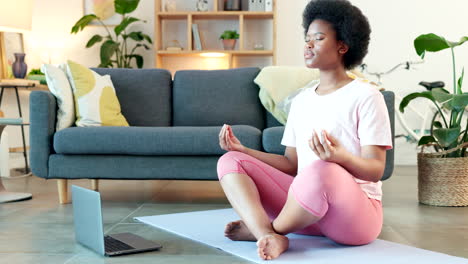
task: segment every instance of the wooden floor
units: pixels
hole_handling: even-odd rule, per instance
[[[230,207],[218,182],[172,181],[138,181],[105,180],[98,181],[103,203],[103,216],[105,232],[112,233],[130,231],[152,240],[160,242],[165,246],[160,252],[152,252],[115,258],[103,258],[76,244],[74,240],[72,210],[71,204],[59,205],[56,180],[46,180],[34,177],[10,180],[4,179],[3,181],[8,190],[30,192],[34,195],[32,200],[0,205],[0,263],[190,263],[248,263],[247,261],[221,251],[133,221],[132,217],[223,208]],[[422,205],[417,202],[417,185],[416,168],[413,166],[395,167],[394,176],[383,183],[384,195],[384,227],[379,238],[382,239],[457,256],[468,258],[468,207],[435,207]],[[87,180],[76,180],[69,183],[91,188],[91,182]]]

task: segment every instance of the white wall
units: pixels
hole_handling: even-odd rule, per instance
[[[447,1],[431,0],[394,0],[390,1],[360,0],[350,0],[353,4],[360,8],[368,18],[372,28],[371,41],[368,54],[364,61],[372,71],[382,72],[403,61],[410,60],[415,62],[419,59],[413,48],[413,40],[421,34],[434,33],[455,41],[461,37],[468,35],[467,28],[466,10],[468,9],[468,0],[451,0]],[[411,91],[417,91],[423,87],[417,85],[420,80],[431,81],[441,80],[445,82],[448,89],[452,90],[452,69],[450,51],[426,54],[425,63],[418,65],[416,69],[409,71],[403,70],[397,71],[383,78],[383,86],[387,89],[403,95]],[[301,17],[303,9],[309,0],[284,1],[280,0],[278,8],[278,65],[303,65],[302,55],[303,39],[303,31],[301,25]],[[415,144],[410,144],[401,138],[396,140],[396,150],[395,163],[400,164],[416,164],[416,154]],[[458,75],[463,66],[468,66],[468,44],[455,49]],[[396,134],[400,134],[404,132],[397,121]],[[468,90],[465,85],[464,91]],[[420,107],[421,103],[415,105]],[[412,116],[408,117],[415,120]]]
[[[466,31],[468,24],[465,13],[468,8],[468,0],[449,0],[445,1],[433,0],[395,0],[389,1],[377,0],[352,0],[351,2],[360,8],[370,21],[372,32],[368,56],[364,60],[372,71],[384,71],[400,62],[407,60],[419,60],[412,45],[414,38],[423,33],[435,33],[446,37],[450,40],[458,40],[461,36],[468,35]],[[50,58],[52,63],[57,63],[69,58],[88,66],[96,66],[99,62],[99,50],[97,46],[91,49],[85,49],[84,45],[93,34],[103,33],[102,28],[96,27],[74,35],[69,34],[71,27],[82,15],[82,0],[35,0],[32,31],[26,38],[27,62],[30,67],[37,67]],[[303,65],[302,53],[303,47],[302,12],[309,0],[278,0],[277,43],[277,65]],[[425,63],[417,66],[416,70],[409,71],[401,70],[383,78],[384,87],[402,94],[420,89],[417,84],[421,80],[431,81],[442,80],[446,82],[447,87],[451,89],[451,60],[449,51],[427,54]],[[140,5],[134,15],[148,22],[139,28],[152,37],[154,33],[153,24],[154,0],[141,0]],[[396,164],[416,164],[415,147],[398,138],[396,146]],[[461,71],[462,66],[467,66],[468,58],[468,44],[456,49],[457,63],[457,70]],[[151,51],[144,53],[146,67],[154,67],[154,57]],[[13,100],[9,100],[5,110],[9,113],[16,114],[16,108]],[[11,144],[20,146],[20,138],[10,134]],[[24,103],[27,99],[27,93],[23,92],[22,99]],[[397,123],[397,134],[402,132]],[[7,97],[13,99],[13,95]]]

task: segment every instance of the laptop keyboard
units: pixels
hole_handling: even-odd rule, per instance
[[[105,241],[105,251],[107,252],[111,252],[122,251],[127,250],[134,249],[134,248],[124,243],[109,236],[105,236],[104,243]]]

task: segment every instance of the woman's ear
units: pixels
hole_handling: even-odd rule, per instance
[[[342,55],[344,55],[347,51],[348,53],[349,48],[347,44],[346,45],[343,41],[339,41],[338,49],[338,53]]]

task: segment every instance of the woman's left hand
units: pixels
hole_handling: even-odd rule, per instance
[[[330,162],[340,163],[346,160],[348,153],[344,147],[339,143],[340,142],[324,130],[322,130],[320,135],[317,134],[316,131],[313,131],[312,136],[309,140],[309,145],[312,151],[322,160]],[[322,140],[319,139],[322,138]]]

